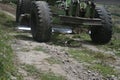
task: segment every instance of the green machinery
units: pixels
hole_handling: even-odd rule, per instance
[[[35,40],[41,42],[45,42],[50,40],[52,33],[52,21],[53,17],[59,17],[61,26],[62,25],[72,25],[74,29],[74,26],[84,25],[88,27],[89,27],[91,40],[95,43],[107,43],[111,40],[112,34],[112,25],[111,14],[102,6],[97,6],[94,2],[93,0],[58,0],[60,1],[52,0],[54,1],[48,0],[43,0],[45,1],[39,0],[18,0],[16,16],[16,22],[19,24],[21,24],[25,22],[26,20],[27,24],[25,25],[29,25],[31,29],[32,35]],[[59,13],[61,9],[62,13],[62,14]]]

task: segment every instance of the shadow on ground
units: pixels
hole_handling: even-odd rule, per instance
[[[79,47],[77,48],[82,47],[82,44],[86,44],[89,45],[87,44],[92,45],[96,45],[98,44],[93,44],[92,41],[88,40],[83,40],[80,38],[75,39],[77,38],[71,38],[71,35],[67,36],[63,35],[64,36],[60,36],[60,34],[56,34],[52,35],[52,40],[51,38],[50,42],[46,43],[50,45],[55,45],[65,47],[77,47],[75,48]]]
[[[65,33],[65,35],[57,34],[53,34],[51,39],[48,43],[47,41],[46,44],[51,45],[53,45],[65,47],[70,47],[77,48],[82,47],[83,44],[90,45],[97,45],[99,44],[94,44],[92,41],[88,40],[83,40],[80,38],[74,39],[76,38],[71,38],[71,35],[68,36],[67,34],[67,37]],[[17,39],[28,41],[32,41],[35,42],[35,40],[32,38],[33,37],[27,34],[20,34],[13,36]],[[43,42],[39,42],[37,43],[41,43]],[[60,37],[60,35],[61,35],[61,36]],[[36,42],[37,42],[38,41],[36,41]]]

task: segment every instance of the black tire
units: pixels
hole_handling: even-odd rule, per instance
[[[30,10],[31,2],[30,0],[18,0],[17,3],[16,16],[16,22],[19,23],[20,22],[19,19],[21,14],[30,14]]]
[[[21,13],[21,8],[22,0],[18,0],[17,3],[16,16],[16,21],[18,24],[19,20]]]
[[[106,11],[104,7],[100,6],[98,7],[96,7],[96,16],[94,17],[99,18],[102,20],[102,26],[95,26],[91,27],[91,35],[90,33],[91,38],[94,43],[103,44],[107,43],[111,40],[112,34],[112,22],[110,13],[107,12],[109,11]]]
[[[52,18],[50,10],[48,4],[44,1],[34,1],[33,3],[32,1],[31,10],[31,23],[30,21],[31,26],[31,30],[33,38],[37,41],[42,42],[46,42],[50,40],[51,36],[52,29],[51,28],[51,18]]]
[[[21,8],[23,12],[21,13],[24,14],[30,14],[31,6],[31,0],[22,0],[22,6],[21,7],[23,8]]]

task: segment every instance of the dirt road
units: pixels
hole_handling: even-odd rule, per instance
[[[63,47],[52,45],[50,45],[46,43],[40,43],[33,41],[31,37],[28,37],[28,38],[21,40],[23,39],[19,39],[15,40],[14,39],[13,48],[15,52],[17,57],[16,58],[18,62],[20,71],[22,73],[24,73],[23,75],[24,77],[24,80],[29,80],[31,78],[31,80],[34,80],[34,77],[31,77],[24,75],[26,73],[24,72],[26,71],[21,68],[25,65],[32,65],[36,67],[36,69],[40,70],[44,72],[46,72],[50,71],[58,75],[65,76],[67,80],[97,80],[95,79],[100,80],[102,80],[102,75],[99,74],[99,73],[91,71],[84,67],[83,63],[80,63],[74,59],[70,57],[70,55],[66,52],[64,51],[69,48],[65,47]],[[45,59],[54,59],[60,62],[58,63],[60,64],[53,63],[55,64],[51,64]],[[30,36],[30,34],[26,35],[24,36]],[[19,36],[18,34],[17,36]]]
[[[112,80],[118,80],[118,78],[113,75],[113,76],[106,77],[106,78],[104,77],[97,71],[92,70],[87,67],[87,66],[91,65],[91,64],[84,62],[80,62],[73,58],[67,51],[67,50],[71,49],[70,47],[66,47],[52,44],[48,43],[39,43],[33,40],[30,33],[21,33],[23,32],[19,33],[12,34],[16,39],[13,40],[12,49],[13,47],[14,52],[16,55],[16,60],[14,61],[17,61],[19,71],[22,75],[23,76],[23,80],[43,80],[38,76],[36,76],[34,72],[31,73],[25,69],[31,67],[29,66],[34,66],[35,69],[41,72],[46,73],[52,72],[53,73],[57,76],[63,76],[65,79],[62,80],[105,80],[103,79]],[[82,48],[80,47],[76,48],[78,49],[82,49],[84,48],[83,47],[88,49],[91,50],[99,52],[104,52],[104,54],[112,54],[114,57],[114,53],[102,50],[103,49],[99,49],[93,45],[92,45],[85,43],[80,43],[82,44]],[[110,65],[116,67],[117,70],[120,70],[119,64],[120,60],[119,58],[118,58],[115,63]],[[30,67],[25,67],[28,66]],[[50,80],[49,78],[48,80]],[[31,74],[33,75],[30,75]]]

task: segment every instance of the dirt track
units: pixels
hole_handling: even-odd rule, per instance
[[[64,76],[66,76],[66,79],[69,80],[90,80],[88,79],[92,80],[95,79],[102,80],[102,76],[100,76],[100,74],[86,69],[83,65],[84,64],[80,63],[74,59],[70,57],[71,56],[67,53],[65,51],[66,48],[58,46],[50,45],[49,45],[46,43],[38,43],[34,41],[30,40],[21,40],[17,39],[13,45],[13,48],[15,52],[17,55],[17,60],[19,63],[20,64],[26,64],[33,65],[39,70],[43,70],[41,71],[48,72],[50,70],[56,74]],[[48,59],[46,58],[52,58],[56,59],[60,61],[60,64],[54,64],[50,65],[45,59]],[[39,47],[44,49],[46,51],[38,51],[34,50],[37,46],[39,49]],[[25,78],[24,80],[29,80],[29,79],[26,79],[26,77],[24,75],[23,75]],[[33,80],[34,80],[34,76],[33,79],[30,79]],[[27,78],[30,78],[28,77],[27,77]],[[21,73],[21,70],[20,71]]]
[[[33,66],[38,70],[42,71],[43,72],[50,72],[48,71],[55,73],[57,75],[65,76],[66,80],[104,80],[104,78],[100,73],[91,70],[84,66],[86,65],[90,65],[91,64],[80,62],[79,62],[73,58],[72,59],[71,55],[67,52],[66,51],[71,48],[67,47],[57,46],[53,44],[52,45],[48,43],[39,43],[33,40],[30,33],[24,33],[18,34],[16,33],[11,35],[17,38],[13,40],[12,48],[16,54],[16,60],[14,61],[17,61],[19,71],[22,75],[24,79],[22,80],[38,80],[40,79],[35,77],[37,76],[29,76],[29,72],[28,72],[25,70],[24,69],[25,65],[29,65]],[[83,47],[94,51],[107,53],[108,54],[112,54],[114,57],[113,53],[105,51],[94,46],[90,44],[86,43],[81,43]],[[114,66],[119,70],[120,70],[119,64],[120,60],[118,57],[118,60],[115,62],[116,63],[111,65]],[[50,59],[56,60],[60,63],[53,62],[52,65],[48,60]],[[109,80],[118,80],[118,78],[114,76],[109,78],[107,79]],[[82,49],[80,46],[79,49]]]

